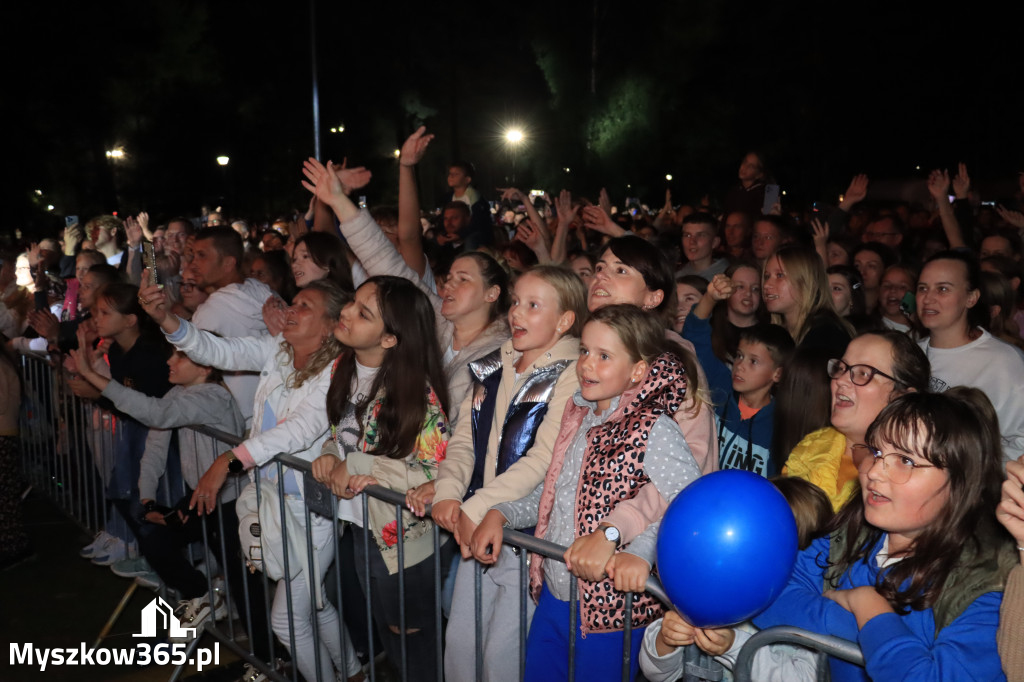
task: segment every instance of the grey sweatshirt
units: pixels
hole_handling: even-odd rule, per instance
[[[172,428],[179,428],[179,450],[183,477],[188,485],[194,489],[215,458],[233,446],[185,427],[193,425],[202,425],[241,436],[244,428],[244,420],[229,391],[220,384],[208,383],[187,387],[175,385],[161,398],[149,397],[111,380],[101,394],[113,402],[117,409],[133,417],[150,428],[141,462],[139,485],[140,499],[156,499],[158,482],[165,469]],[[230,476],[218,495],[221,503],[229,502],[237,497],[234,476]],[[180,491],[171,491],[171,498],[176,499]]]

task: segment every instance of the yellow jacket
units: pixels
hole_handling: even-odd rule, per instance
[[[843,455],[846,449],[846,437],[832,427],[825,427],[809,434],[802,439],[792,451],[783,469],[783,474],[807,480],[822,489],[829,498],[835,512],[857,491],[858,481],[856,477],[846,482],[837,493],[838,479]]]

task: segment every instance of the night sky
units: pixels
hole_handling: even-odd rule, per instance
[[[440,201],[446,162],[463,157],[477,165],[476,184],[485,191],[504,184],[512,172],[512,154],[500,136],[514,122],[527,137],[514,156],[517,185],[593,194],[606,185],[614,202],[633,195],[654,206],[662,204],[668,173],[676,203],[725,190],[746,150],[760,149],[792,203],[835,197],[855,172],[867,172],[876,181],[922,178],[930,168],[968,162],[975,184],[992,196],[1005,195],[1024,164],[1022,139],[1021,12],[996,14],[973,2],[958,13],[934,5],[874,4],[675,2],[532,2],[426,7],[410,15],[398,3],[315,3],[316,29],[311,33],[309,4],[277,3],[264,10],[236,0],[76,3],[61,0],[10,9],[9,30],[30,42],[7,41],[5,114],[13,212],[5,229],[50,230],[68,214],[149,210],[157,220],[179,213],[195,215],[203,203],[224,205],[228,214],[262,220],[303,207],[309,201],[299,184],[301,159],[313,153],[311,35],[315,34],[324,157],[370,167],[376,177],[366,192],[371,203],[394,201],[397,179],[393,150],[421,122],[438,135],[419,174],[425,207]],[[104,151],[123,146],[127,158],[111,163]],[[214,163],[220,153],[232,158],[226,169]]]

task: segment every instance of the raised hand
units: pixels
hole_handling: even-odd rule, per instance
[[[735,289],[732,281],[726,274],[720,273],[714,276],[707,289],[708,294],[716,301],[722,301],[730,298]]]
[[[844,210],[848,210],[853,206],[861,201],[866,197],[869,180],[867,174],[858,174],[853,177],[845,193],[839,207]]]
[[[359,189],[367,185],[372,177],[372,173],[364,167],[347,168],[347,157],[340,166],[333,166],[333,170],[341,182],[344,193],[348,195],[354,190]],[[332,166],[331,162],[328,162],[328,167]]]
[[[545,255],[549,256],[549,247],[541,231],[534,226],[531,221],[527,219],[522,221],[518,227],[516,233],[515,238],[524,243],[539,257]]]
[[[995,208],[996,209],[996,210],[1000,217],[1007,223],[1019,229],[1024,229],[1024,212],[1010,210],[1000,205]]]
[[[599,195],[599,206],[610,218],[612,209],[611,201],[606,188],[601,188]]]
[[[143,237],[143,231],[141,226],[137,219],[129,215],[124,221],[129,247],[133,249],[138,247]]]
[[[668,213],[672,212],[673,208],[672,198],[670,189],[666,189],[665,196],[665,203],[663,207],[663,212]]]
[[[403,144],[400,152],[399,163],[403,166],[415,166],[423,159],[430,142],[436,137],[432,134],[426,134],[426,130],[425,126],[420,126],[415,132],[411,134]]]
[[[138,301],[145,311],[165,332],[172,333],[177,330],[179,325],[176,317],[169,314],[169,304],[165,293],[161,285],[153,285],[142,288],[139,292]],[[150,274],[148,268],[143,271],[142,282],[150,282]]]
[[[332,162],[328,161],[327,167],[314,158],[310,157],[303,163],[303,173],[306,178],[301,184],[318,199],[323,202],[329,204],[341,196],[348,196]]]
[[[528,198],[519,188],[510,187],[508,188],[495,188],[502,193],[501,200],[517,201],[526,205]]]
[[[931,172],[928,179],[927,184],[929,192],[940,206],[944,203],[948,203],[948,196],[950,185],[949,173],[945,170],[940,170],[936,169]]]
[[[966,164],[961,161],[958,165],[958,173],[953,179],[952,184],[955,195],[957,199],[967,199],[970,186],[970,178],[968,174]]]
[[[574,206],[573,204],[571,192],[563,189],[558,196],[554,203],[559,224],[565,224],[567,229],[576,218],[579,212],[579,206]]]
[[[822,262],[827,264],[827,244],[829,236],[829,223],[822,223],[818,218],[813,218],[811,222],[813,242],[816,251],[822,259]]]
[[[605,212],[602,208],[593,206],[585,206],[582,212],[584,224],[587,228],[614,237],[625,235],[626,231],[612,220],[609,213]]]
[[[74,256],[77,246],[84,240],[84,234],[78,223],[75,223],[70,226],[66,227],[63,233],[63,250],[65,255]]]

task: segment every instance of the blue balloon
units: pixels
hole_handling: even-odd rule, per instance
[[[754,473],[740,470],[723,470],[702,477],[684,488],[669,506],[661,522],[657,545],[657,562],[660,580],[676,609],[694,626],[711,628],[730,626],[750,619],[765,609],[780,593],[787,583],[795,563],[798,549],[797,529],[793,513],[784,496],[771,482]]]

